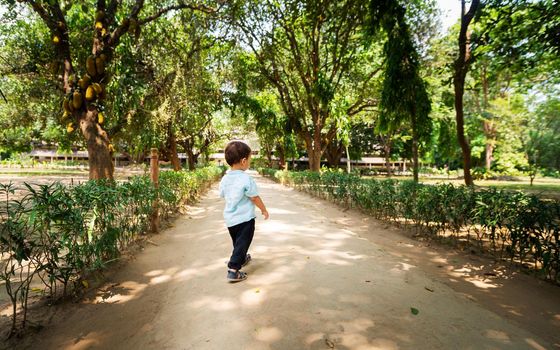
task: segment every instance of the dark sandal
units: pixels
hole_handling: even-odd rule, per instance
[[[229,269],[227,275],[227,280],[230,282],[237,282],[245,280],[247,278],[247,274],[244,272],[237,270],[235,270]]]

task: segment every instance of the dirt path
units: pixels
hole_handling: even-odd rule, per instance
[[[347,211],[258,177],[261,194],[271,213],[271,221],[259,220],[251,251],[254,260],[245,268],[250,279],[236,284],[225,283],[226,264],[231,244],[221,217],[222,204],[215,186],[188,215],[177,220],[172,227],[152,239],[156,245],[149,245],[130,262],[116,272],[107,285],[82,303],[61,308],[53,317],[53,322],[34,337],[20,344],[20,348],[63,349],[273,349],[281,350],[322,349],[560,349],[560,288],[489,265],[488,261],[474,256],[465,258],[423,245],[353,210]],[[416,316],[411,311],[411,307],[420,311]]]

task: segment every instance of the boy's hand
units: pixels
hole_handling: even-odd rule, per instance
[[[264,215],[264,219],[267,220],[269,218],[269,214],[267,210],[263,210],[262,212],[261,210],[263,217]]]

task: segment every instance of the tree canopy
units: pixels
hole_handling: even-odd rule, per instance
[[[558,174],[557,110],[559,97],[560,5],[557,0],[497,0],[463,1],[463,15],[446,33],[437,33],[437,3],[432,0],[397,1],[389,0],[354,1],[301,0],[161,2],[129,1],[0,1],[0,154],[3,159],[38,148],[88,150],[91,178],[113,178],[112,157],[117,153],[140,162],[154,146],[178,170],[181,166],[178,155],[184,152],[190,169],[214,151],[219,151],[227,139],[245,134],[258,139],[261,156],[271,165],[275,160],[286,167],[290,159],[306,157],[310,169],[317,171],[323,166],[340,167],[343,157],[354,159],[367,155],[385,156],[389,174],[392,160],[411,160],[416,180],[421,163],[451,169],[463,168],[467,184],[472,167],[475,174],[517,174],[538,171],[544,175]]]

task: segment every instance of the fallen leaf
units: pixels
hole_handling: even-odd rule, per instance
[[[260,293],[260,289],[256,289],[255,292],[256,293]]]
[[[327,338],[326,337],[325,342],[326,344],[329,348],[334,349],[335,345],[332,341]]]
[[[372,281],[368,280],[364,281],[367,282],[368,282],[368,283]]]
[[[413,315],[417,315],[419,314],[419,310],[415,308],[411,307],[411,312]]]
[[[432,292],[434,292],[434,289],[430,288],[425,286],[424,288],[429,291]]]

